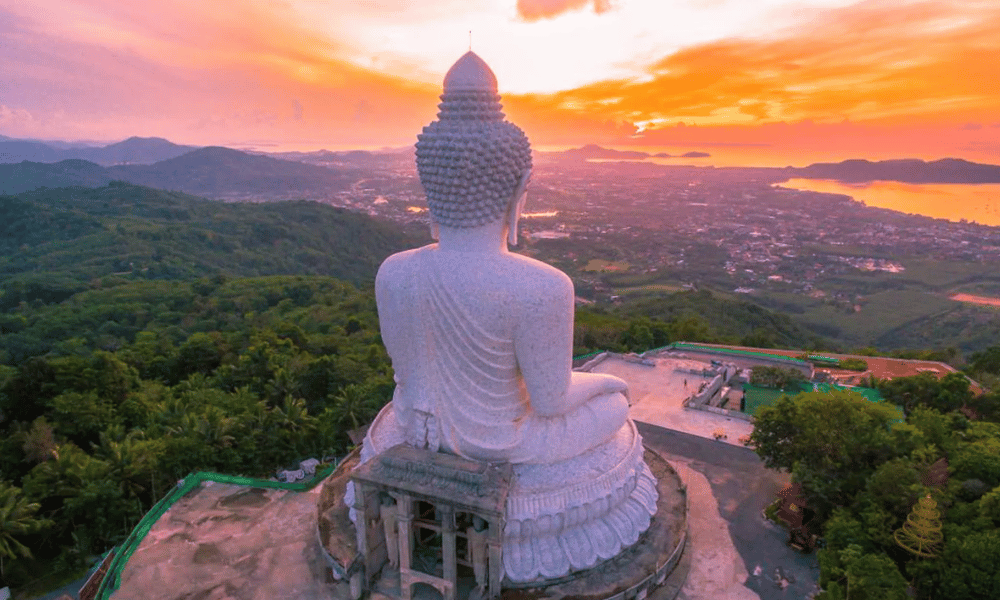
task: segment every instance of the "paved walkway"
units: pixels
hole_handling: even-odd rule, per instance
[[[686,479],[691,497],[690,524],[691,548],[695,554],[687,585],[681,600],[737,599],[746,600],[758,597],[762,600],[806,600],[814,590],[818,572],[815,554],[801,554],[786,544],[787,532],[765,520],[762,515],[763,508],[774,500],[776,492],[788,482],[788,475],[767,469],[752,450],[686,433],[640,423],[639,428],[646,445],[661,454]],[[700,562],[704,569],[695,570]]]
[[[689,373],[706,365],[699,361],[671,358],[652,358],[647,365],[615,355],[610,355],[591,370],[619,376],[630,385],[630,416],[639,423],[646,444],[660,452],[681,475],[688,487],[691,499],[689,519],[692,568],[679,600],[770,600],[805,599],[812,593],[818,572],[814,554],[802,555],[786,544],[786,532],[765,520],[761,514],[764,507],[774,500],[776,492],[789,481],[788,475],[765,469],[758,456],[738,442],[739,438],[751,434],[754,426],[749,421],[685,407],[682,402],[707,378]],[[725,432],[726,438],[716,441],[714,433]]]
[[[689,360],[666,358],[649,359],[655,366],[629,361],[620,356],[611,355],[592,368],[593,372],[612,374],[625,380],[629,385],[631,409],[629,414],[634,420],[713,439],[715,432],[720,431],[725,435],[722,441],[738,445],[740,437],[749,435],[753,429],[751,422],[696,409],[684,408],[683,401],[706,379],[677,369],[700,369],[705,363]]]
[[[748,575],[746,568],[731,539],[727,523],[719,513],[718,503],[712,493],[710,483],[704,475],[676,461],[673,465],[687,486],[690,501],[689,524],[689,548],[692,553],[691,566],[686,582],[679,595],[678,600],[760,600],[759,596],[743,585]]]

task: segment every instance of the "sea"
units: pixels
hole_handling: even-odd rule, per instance
[[[1000,184],[913,184],[890,181],[880,181],[852,184],[829,180],[791,179],[777,185],[787,188],[826,193],[845,194],[869,206],[960,222],[973,222],[983,225],[1000,226]]]
[[[830,180],[792,179],[777,185],[800,190],[847,195],[866,205],[957,222],[970,222],[992,226],[1000,226],[1000,184],[914,184],[891,181],[879,181],[856,184]],[[772,167],[796,166],[801,167],[818,162],[839,162],[848,158],[865,158],[872,161],[905,158],[917,158],[929,161],[939,159],[943,156],[900,156],[896,155],[846,156],[824,151],[807,151],[794,153],[794,158],[787,152],[768,147],[724,146],[720,147],[651,148],[621,147],[616,149],[642,150],[653,154],[665,151],[672,158],[650,158],[643,161],[669,165]],[[999,163],[998,157],[962,156],[975,162],[994,164]],[[679,156],[693,149],[708,153],[708,157],[690,158]]]

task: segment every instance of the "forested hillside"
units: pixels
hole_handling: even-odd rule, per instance
[[[917,376],[875,382],[887,401],[877,403],[850,391],[809,392],[793,397],[783,396],[772,406],[759,410],[750,442],[768,467],[789,471],[793,481],[801,485],[804,502],[798,500],[808,532],[821,536],[823,544],[818,552],[820,600],[863,598],[894,600],[920,599],[977,600],[1000,597],[1000,402],[998,390],[974,398],[967,379],[957,372],[940,379],[926,373]],[[996,368],[983,354],[978,368]],[[778,503],[765,512],[774,514]]]
[[[305,458],[343,454],[349,442],[346,432],[369,421],[390,396],[393,387],[388,359],[379,340],[373,295],[331,278],[276,276],[237,280],[221,276],[191,281],[144,281],[82,293],[60,304],[36,308],[27,306],[7,315],[0,343],[11,366],[0,366],[0,501],[23,526],[15,539],[35,557],[5,556],[4,584],[21,584],[51,571],[83,566],[126,536],[140,517],[179,479],[192,471],[207,470],[266,477]]]
[[[367,216],[310,202],[259,204],[214,202],[176,192],[168,192],[114,181],[106,187],[45,189],[0,198],[0,310],[8,310],[23,302],[58,302],[86,289],[111,286],[133,279],[185,279],[224,274],[231,276],[253,276],[279,274],[328,275],[357,284],[372,280],[378,264],[391,253],[420,243],[396,226],[372,220]]]
[[[749,302],[722,297],[705,290],[632,297],[612,307],[596,306],[577,307],[574,354],[580,355],[600,350],[627,351],[641,351],[662,346],[678,340],[688,341],[735,344],[767,348],[835,349],[835,342],[821,337],[794,323],[787,315],[771,311]]]
[[[105,187],[45,189],[0,198],[0,506],[4,507],[1,587],[79,568],[123,538],[142,514],[179,478],[198,469],[265,477],[304,458],[343,454],[348,444],[346,432],[367,422],[393,391],[390,367],[379,337],[371,284],[379,262],[390,253],[422,243],[396,226],[316,203],[229,204],[114,181]],[[7,519],[17,520],[15,537]]]
[[[51,163],[24,161],[13,164],[0,164],[0,194],[14,194],[34,190],[41,187],[100,186],[107,184],[115,178],[103,167],[89,161],[78,159],[69,159]]]

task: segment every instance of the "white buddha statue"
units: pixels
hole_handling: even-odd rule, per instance
[[[572,281],[558,269],[508,250],[508,242],[516,243],[517,227],[531,173],[531,149],[523,131],[503,119],[494,73],[471,51],[459,59],[446,76],[438,120],[425,127],[416,146],[419,176],[427,197],[435,244],[393,255],[381,265],[375,282],[382,337],[393,365],[397,385],[392,402],[380,413],[366,438],[362,461],[400,442],[481,461],[511,462],[517,477],[509,498],[504,557],[507,578],[515,582],[556,577],[594,564],[636,541],[656,507],[655,481],[642,459],[641,440],[628,416],[627,384],[614,376],[571,371],[574,295]]]

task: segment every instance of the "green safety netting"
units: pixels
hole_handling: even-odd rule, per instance
[[[120,587],[122,570],[153,526],[172,505],[204,482],[208,481],[218,483],[301,492],[310,490],[332,473],[336,465],[328,465],[318,469],[310,480],[289,483],[208,472],[194,472],[178,482],[176,486],[146,513],[123,543],[119,547],[99,587],[95,599],[106,600]]]
[[[800,393],[813,390],[812,384],[805,382],[800,382],[787,388],[780,389],[757,386],[746,382],[743,386],[745,400],[743,413],[755,416],[760,407],[773,405],[781,395],[795,396]]]
[[[666,347],[681,350],[699,351],[750,357],[756,358],[775,359],[809,366],[810,363],[792,357],[761,352],[695,344],[683,342],[678,342]]]
[[[873,388],[836,385],[838,384],[801,382],[796,385],[783,389],[766,388],[747,383],[743,386],[745,398],[744,412],[751,415],[756,415],[760,407],[773,405],[781,395],[794,396],[804,392],[815,391],[823,392],[842,391],[848,391],[859,394],[872,402],[881,402],[883,398],[879,391]]]
[[[809,361],[825,364],[826,365],[835,366],[840,364],[841,360],[837,358],[825,356],[817,355],[808,355],[807,357]]]
[[[762,352],[743,350],[684,342],[675,342],[670,344],[647,350],[641,354],[646,354],[664,350],[669,350],[673,349],[680,350],[699,351],[750,357],[757,358],[775,359],[805,365],[811,364],[796,358],[783,355],[779,355]],[[605,352],[605,350],[600,350],[586,354],[573,357],[574,361],[590,358]]]

